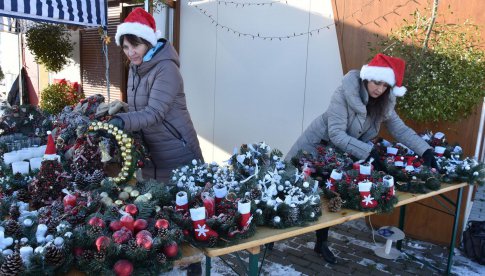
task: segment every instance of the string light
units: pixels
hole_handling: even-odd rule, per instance
[[[239,37],[245,37],[254,39],[273,40],[277,40],[281,41],[284,39],[288,39],[302,36],[318,34],[323,30],[328,30],[336,24],[333,23],[317,28],[304,32],[278,36],[271,36],[261,35],[260,33],[254,34],[242,32],[230,27],[221,24],[206,10],[200,7],[199,3],[204,3],[217,2],[220,6],[221,4],[228,5],[235,5],[236,7],[257,6],[271,6],[276,3],[283,3],[288,4],[288,0],[272,1],[260,3],[244,3],[233,1],[216,0],[214,1],[193,1],[189,0],[188,5],[197,9],[201,13],[210,19],[212,24],[228,32],[231,32]],[[356,19],[361,26],[364,26],[370,23],[373,23],[379,26],[376,21],[382,18],[387,21],[386,16],[392,14],[397,14],[397,10],[402,7],[413,1],[414,0],[408,0],[406,3],[397,5],[393,10],[370,21],[366,23],[361,22],[360,20]],[[376,0],[371,0],[361,7],[353,12],[348,16],[345,16],[340,20],[344,20],[348,18],[354,18],[355,15],[362,12],[366,7],[370,6]]]

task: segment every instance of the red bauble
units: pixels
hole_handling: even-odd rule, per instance
[[[136,205],[134,204],[130,204],[126,205],[124,210],[129,214],[133,216],[134,216],[138,213],[138,209]]]
[[[132,216],[130,215],[124,215],[120,220],[121,225],[124,227],[125,227],[132,232],[133,232],[134,228],[134,220]]]
[[[165,219],[158,219],[155,224],[155,227],[158,229],[168,229],[169,227],[169,222]]]
[[[113,268],[116,275],[119,276],[130,276],[133,272],[133,265],[130,261],[126,260],[120,260],[116,262]]]
[[[114,232],[120,230],[123,226],[121,222],[119,221],[112,221],[109,226],[110,230]]]
[[[137,219],[134,223],[134,231],[137,232],[138,232],[147,228],[148,223],[147,222],[145,219]]]
[[[64,207],[70,206],[68,207],[74,207],[76,204],[77,197],[76,196],[71,194],[67,194],[63,199],[63,203]]]
[[[113,233],[113,240],[118,244],[122,244],[128,242],[132,237],[132,235],[130,231],[124,227],[121,228],[121,229]]]
[[[165,255],[170,258],[173,258],[177,256],[178,254],[178,244],[174,242],[173,242],[163,247],[163,249],[162,250]]]
[[[190,233],[191,232],[187,229],[183,229],[183,231],[182,231],[184,236],[188,236]]]
[[[146,249],[146,250],[150,250],[153,244],[153,241],[152,236],[150,232],[146,230],[141,230],[136,236],[136,244]]]
[[[109,238],[105,236],[101,236],[97,238],[95,244],[98,251],[98,252],[103,250],[107,248],[109,245],[111,241],[110,238]]]
[[[88,224],[94,227],[100,227],[104,228],[105,227],[105,223],[101,218],[97,217],[93,217],[89,220]]]

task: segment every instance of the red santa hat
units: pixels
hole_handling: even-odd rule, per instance
[[[47,144],[44,156],[44,159],[49,160],[54,160],[58,159],[58,156],[56,151],[56,147],[52,135],[51,131],[47,131]]]
[[[156,30],[156,24],[154,19],[152,15],[147,12],[143,9],[138,7],[133,10],[126,18],[122,24],[118,25],[117,30],[115,37],[116,43],[119,47],[122,43],[120,40],[121,36],[129,34],[137,36],[144,39],[150,43],[154,46],[156,45],[158,39],[161,38],[161,33]]]
[[[404,76],[405,66],[405,61],[399,58],[392,57],[379,53],[368,64],[363,66],[360,72],[361,79],[386,82],[388,84],[392,87],[392,93],[397,97],[404,96],[407,90],[402,84]]]

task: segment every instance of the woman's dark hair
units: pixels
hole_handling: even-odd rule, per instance
[[[124,35],[120,36],[120,44],[122,45],[125,38],[131,45],[137,46],[141,44],[145,44],[148,48],[149,49],[153,47],[153,46],[151,43],[144,39],[135,35],[129,34]]]
[[[380,123],[380,118],[385,115],[385,111],[386,113],[388,108],[389,102],[389,97],[391,89],[390,85],[388,87],[382,95],[376,98],[370,97],[369,95],[367,106],[366,104],[367,113],[370,117],[376,129],[378,129],[378,125],[376,124]],[[368,80],[363,80],[364,86],[365,84],[366,89],[368,89]]]

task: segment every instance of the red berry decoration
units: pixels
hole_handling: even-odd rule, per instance
[[[77,197],[76,196],[71,194],[67,194],[63,199],[63,203],[64,207],[74,207],[76,204]]]
[[[132,234],[131,233],[127,228],[123,227],[121,229],[113,233],[113,240],[118,244],[123,244],[127,242],[132,238]]]
[[[130,276],[133,272],[133,265],[130,261],[126,260],[120,260],[116,262],[113,268],[116,275],[119,276]]]
[[[129,204],[125,206],[125,212],[126,212],[131,215],[134,216],[138,213],[138,209],[136,205],[134,204]]]
[[[109,238],[105,236],[101,236],[97,238],[95,244],[98,251],[99,252],[106,249],[109,245],[111,241],[110,238]]]
[[[84,249],[81,247],[75,247],[73,250],[74,255],[77,257],[83,256],[81,255],[84,253]]]
[[[163,252],[167,257],[172,258],[176,257],[178,254],[178,244],[174,242],[170,243],[162,248]]]
[[[134,223],[134,231],[136,232],[140,232],[138,231],[144,230],[146,229],[148,224],[146,220],[144,219],[137,219]]]
[[[155,227],[158,229],[167,229],[169,228],[169,224],[168,220],[164,219],[158,219],[155,224]]]
[[[150,250],[153,244],[153,241],[152,236],[150,232],[146,230],[141,230],[136,236],[136,244],[146,249],[146,250]]]
[[[124,215],[120,220],[122,227],[125,227],[132,232],[133,232],[134,228],[134,220],[132,216],[130,215]]]
[[[110,230],[114,232],[120,230],[123,226],[121,222],[119,221],[112,221],[109,226]]]
[[[88,224],[94,227],[100,227],[104,228],[105,227],[105,223],[101,218],[97,217],[93,217],[89,220]]]

